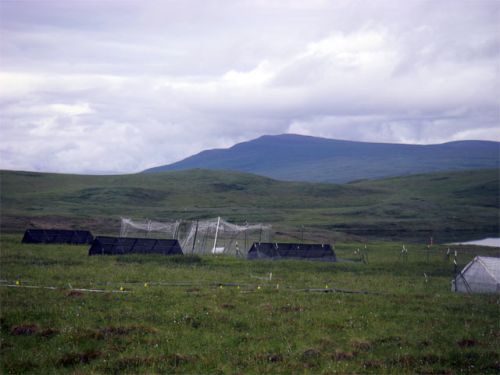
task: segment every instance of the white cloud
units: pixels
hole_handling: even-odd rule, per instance
[[[71,116],[76,116],[84,114],[92,113],[93,111],[88,103],[65,104],[59,103],[49,105],[49,109],[59,114]]]
[[[364,141],[432,143],[471,138],[498,140],[500,79],[498,70],[500,39],[497,30],[499,13],[497,1],[481,0],[477,2],[442,1],[438,2],[412,1],[402,4],[390,1],[294,2],[232,2],[224,7],[212,2],[157,2],[116,4],[112,3],[82,3],[69,7],[63,2],[0,3],[4,15],[0,23],[2,64],[0,68],[0,168],[96,173],[131,172],[177,160],[207,148],[223,147],[264,134],[295,133]]]

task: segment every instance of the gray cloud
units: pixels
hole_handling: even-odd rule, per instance
[[[500,4],[496,1],[415,1],[402,4],[397,1],[338,1],[333,5],[328,1],[240,1],[232,2],[208,1],[150,2],[46,1],[0,2],[0,56],[0,109],[1,119],[0,168],[66,172],[99,173],[133,172],[180,159],[206,148],[224,147],[265,134],[297,133],[345,139],[383,142],[432,143],[463,139],[499,139],[499,108]]]

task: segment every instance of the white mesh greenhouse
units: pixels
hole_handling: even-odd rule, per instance
[[[150,220],[134,220],[127,218],[122,218],[121,222],[120,237],[139,237],[172,238],[178,239],[185,254],[227,254],[239,256],[246,256],[246,253],[251,244],[255,242],[269,241],[271,236],[271,226],[266,224],[249,224],[239,225],[228,222],[219,217],[216,218],[192,221],[159,222]]]
[[[148,237],[153,233],[154,237],[163,238],[177,238],[180,224],[180,221],[170,222],[161,222],[153,221],[148,219],[144,220],[133,220],[129,218],[123,218],[122,216],[121,220],[120,237]]]
[[[182,246],[186,253],[205,254],[209,253],[214,254],[227,254],[239,256],[245,256],[250,245],[254,242],[269,241],[271,233],[271,226],[266,224],[251,224],[239,225],[228,222],[219,217],[211,219],[200,220],[191,224],[186,236],[181,239]]]
[[[470,263],[466,265],[462,271],[458,274],[452,282],[452,291],[467,293],[500,293],[500,258],[492,257],[476,256]]]

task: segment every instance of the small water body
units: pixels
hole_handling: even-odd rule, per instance
[[[451,245],[474,245],[483,246],[496,247],[500,247],[500,238],[486,238],[484,239],[471,241],[454,243]]]

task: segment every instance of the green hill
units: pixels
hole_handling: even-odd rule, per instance
[[[426,174],[372,181],[363,181],[341,185],[318,183],[283,182],[245,173],[198,170],[111,176],[93,176],[1,171],[1,225],[3,231],[19,231],[29,226],[58,227],[87,227],[98,233],[118,233],[120,216],[160,220],[191,219],[220,216],[234,222],[270,222],[283,238],[296,236],[302,225],[306,228],[306,238],[317,241],[345,236],[357,236],[375,238],[427,239],[431,234],[439,241],[475,238],[498,234],[499,177],[497,169],[473,171]]]

